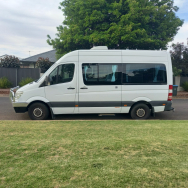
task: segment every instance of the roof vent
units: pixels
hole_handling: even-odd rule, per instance
[[[106,46],[98,46],[91,48],[91,50],[108,50],[108,47]]]

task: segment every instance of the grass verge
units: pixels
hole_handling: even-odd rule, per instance
[[[0,121],[0,187],[72,187],[91,187],[95,188],[104,187],[188,187],[188,121],[39,121]]]

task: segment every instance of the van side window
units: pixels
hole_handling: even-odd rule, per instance
[[[73,64],[62,64],[64,65],[60,65],[58,69],[58,83],[64,83],[71,82],[73,78],[74,74],[75,65]]]
[[[122,66],[122,64],[99,64],[99,84],[102,85],[121,85]]]
[[[49,80],[51,86],[52,85],[63,83],[71,82],[73,78],[74,74],[75,65],[73,64],[65,64],[61,65],[57,67],[53,70],[49,76]]]
[[[90,83],[90,85],[96,85],[98,82],[98,65],[96,64],[83,64],[82,67],[83,75],[84,83]]]
[[[83,64],[82,67],[83,76],[83,80],[85,85],[121,85],[121,70],[122,64]]]
[[[142,85],[163,85],[167,84],[167,80],[166,67],[164,64],[150,64],[136,63],[132,63],[130,64],[123,64],[123,84]]]

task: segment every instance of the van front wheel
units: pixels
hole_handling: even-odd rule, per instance
[[[130,113],[130,114],[133,120],[134,119],[148,119],[150,117],[151,111],[147,105],[142,103],[135,105],[132,109]]]
[[[42,103],[34,103],[29,107],[28,112],[30,119],[35,120],[43,120],[47,119],[49,115],[49,111],[46,105]]]

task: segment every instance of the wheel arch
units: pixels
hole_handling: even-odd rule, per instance
[[[30,102],[27,107],[27,110],[32,104],[37,103],[42,103],[48,107],[49,108],[50,108],[49,104],[43,101],[39,100],[35,100],[35,101]]]
[[[41,103],[45,105],[48,109],[50,114],[51,114],[51,109],[49,104],[43,101],[39,100],[34,100],[36,101],[33,101],[30,103],[29,104],[27,107],[27,112],[29,108],[32,104],[37,103]]]
[[[26,102],[28,103],[27,109],[28,111],[28,108],[34,103],[38,103],[36,102],[40,103],[43,103],[44,104],[49,108],[50,108],[49,103],[49,102],[46,98],[39,96],[37,97],[33,97],[29,98]]]
[[[150,102],[142,100],[140,101],[138,101],[133,104],[130,109],[129,112],[130,113],[133,107],[138,104],[146,104],[151,110],[152,108],[152,104],[151,106]]]

